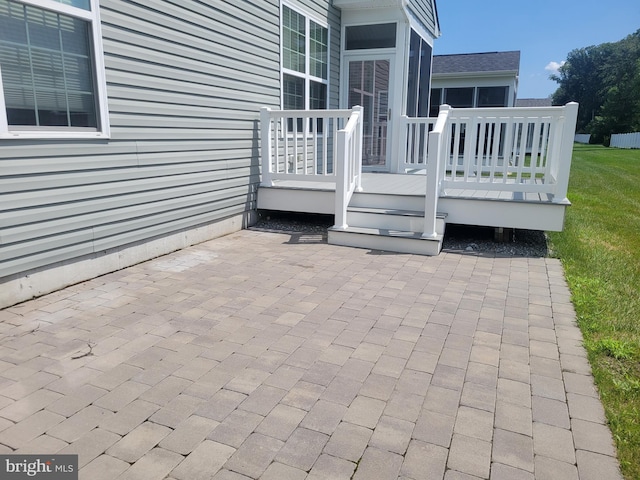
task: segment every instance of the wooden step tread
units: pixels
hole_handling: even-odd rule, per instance
[[[424,217],[424,211],[420,212],[421,211],[398,209],[391,209],[371,207],[348,207],[348,212],[366,213],[377,214],[394,215],[401,216]],[[442,212],[437,212],[437,218],[443,219],[447,217],[447,214]]]
[[[328,230],[339,232],[354,233],[387,237],[431,241],[441,241],[443,237],[442,235],[432,238],[422,237],[422,232],[417,232],[394,230],[350,226],[345,229],[336,229],[332,227]]]

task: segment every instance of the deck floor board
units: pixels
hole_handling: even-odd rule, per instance
[[[377,173],[364,173],[362,179],[363,192],[379,194],[408,195],[424,195],[426,190],[426,177],[423,170],[415,173],[401,174]],[[477,190],[466,188],[447,188],[445,197],[454,198],[463,198],[540,203],[551,203],[551,197],[546,194],[502,191],[484,190]],[[275,180],[273,188],[280,188],[325,191],[335,191],[335,182],[321,182],[286,180]]]

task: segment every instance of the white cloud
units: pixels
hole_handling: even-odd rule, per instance
[[[544,69],[552,73],[557,74],[560,67],[566,63],[565,61],[560,62],[560,63],[553,61],[551,61]]]

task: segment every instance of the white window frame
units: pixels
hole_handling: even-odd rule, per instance
[[[18,3],[43,9],[81,19],[89,23],[91,34],[91,51],[94,70],[94,77],[98,127],[97,130],[77,130],[72,127],[46,127],[46,126],[20,130],[20,126],[9,126],[8,122],[1,73],[0,69],[0,139],[104,139],[110,137],[110,132],[108,104],[100,14],[99,0],[89,0],[91,11],[63,4],[53,0],[13,0]]]
[[[280,63],[281,109],[284,109],[284,75],[286,74],[304,79],[305,85],[304,109],[309,111],[310,101],[310,85],[311,81],[326,85],[326,96],[325,100],[326,108],[329,109],[331,64],[331,53],[330,49],[331,39],[331,29],[327,22],[323,21],[300,7],[289,2],[282,1],[280,11]],[[283,18],[283,11],[284,5],[305,18],[305,72],[303,73],[293,70],[284,67],[284,46],[283,35],[284,31]],[[310,20],[322,27],[327,29],[327,79],[323,79],[310,74]]]

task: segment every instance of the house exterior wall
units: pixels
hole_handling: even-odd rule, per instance
[[[430,35],[436,38],[440,35],[440,31],[435,0],[333,0],[333,5],[343,10],[359,10],[360,14],[364,14],[368,10],[379,10],[390,9],[390,11],[406,8],[411,12],[417,22],[430,33]]]
[[[132,1],[102,0],[100,9],[111,136],[105,140],[0,140],[0,307],[145,260],[211,237],[243,228],[254,221],[259,173],[259,108],[263,106],[280,107],[280,0],[222,0],[207,3],[172,0]],[[330,25],[330,109],[338,106],[340,38],[340,12],[331,6],[330,0],[291,0]]]
[[[434,37],[438,37],[440,33],[435,2],[432,0],[408,0],[408,6],[410,10]]]

